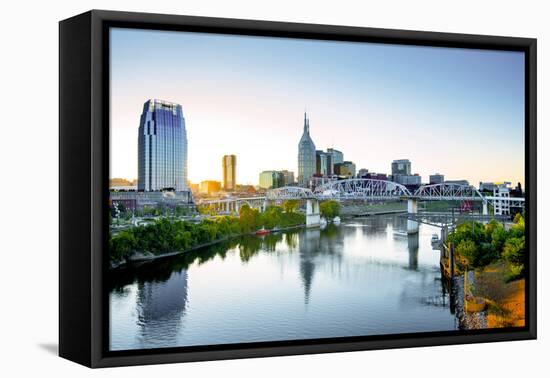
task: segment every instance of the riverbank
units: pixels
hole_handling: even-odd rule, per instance
[[[499,262],[488,266],[482,270],[475,273],[475,280],[473,290],[474,294],[485,299],[487,304],[487,327],[492,328],[515,327],[521,327],[525,326],[525,279],[518,279],[507,283],[507,268],[505,263]]]
[[[464,275],[455,276],[453,279],[454,301],[458,318],[462,329],[484,329],[514,327],[525,327],[525,278],[507,282],[508,270],[504,262],[499,262],[490,265],[481,270],[470,271],[467,287],[464,286]],[[483,309],[478,311],[466,308],[466,297],[470,297],[470,300],[475,299],[481,304]]]
[[[123,260],[115,261],[111,261],[110,266],[110,270],[112,271],[124,269],[130,266],[138,266],[165,258],[176,256],[191,252],[196,250],[232,240],[239,237],[248,236],[255,236],[262,237],[257,235],[256,236],[256,231],[236,234],[223,238],[199,244],[196,245],[181,251],[175,251],[165,252],[157,254],[153,254],[149,252],[135,252]],[[288,231],[306,227],[305,223],[299,225],[284,227],[285,228],[269,229],[269,234]]]
[[[464,275],[454,276],[453,279],[454,300],[456,315],[461,329],[483,329],[487,328],[487,315],[486,311],[470,312],[466,310],[466,295],[464,283]]]

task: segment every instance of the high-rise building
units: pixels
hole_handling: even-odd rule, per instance
[[[316,170],[316,150],[315,145],[310,136],[309,121],[305,112],[304,114],[304,121],[303,134],[300,140],[298,148],[298,183],[302,186],[308,186]]]
[[[396,182],[400,184],[404,185],[408,187],[417,187],[421,185],[421,176],[417,174],[413,174],[415,175],[396,175],[397,178]]]
[[[354,177],[356,173],[356,167],[354,163],[350,161],[345,161],[340,163],[336,163],[334,166],[334,173],[339,176]]]
[[[344,156],[342,152],[338,150],[332,148],[328,148],[326,153],[327,155],[327,174],[330,175],[336,174],[334,169],[334,165],[340,163],[344,162]]]
[[[262,171],[259,176],[259,187],[262,189],[271,189],[280,187],[284,186],[284,176],[282,172],[278,171]]]
[[[320,150],[316,150],[318,151],[315,151],[315,173],[318,175],[323,176],[328,175],[328,157],[326,152]]]
[[[279,171],[282,173],[284,180],[284,186],[290,185],[295,183],[295,181],[294,172],[286,170],[281,170],[283,171]]]
[[[444,182],[444,175],[439,173],[435,173],[435,174],[429,176],[429,184],[440,184]]]
[[[360,168],[357,172],[357,177],[360,178],[367,178],[365,177],[369,174],[369,170],[365,168]]]
[[[156,191],[170,188],[176,191],[183,191],[187,189],[187,139],[185,123],[181,105],[156,99],[149,99],[144,105],[140,121],[138,140],[138,191]]]
[[[392,175],[392,176],[401,175],[411,175],[411,164],[410,160],[406,159],[402,159],[398,160],[394,160],[391,165]]]
[[[236,155],[225,155],[222,160],[223,178],[223,186],[224,190],[229,191],[234,191],[236,188]]]
[[[316,174],[322,176],[328,175],[328,154],[321,150],[317,150],[316,153]]]

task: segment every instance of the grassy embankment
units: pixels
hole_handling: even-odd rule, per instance
[[[473,296],[470,300],[482,299],[486,303],[488,327],[492,328],[516,326],[523,326],[525,322],[525,281],[524,277],[525,269],[525,223],[521,215],[516,215],[512,227],[506,227],[494,220],[486,224],[475,222],[467,222],[460,225],[449,235],[448,242],[454,244],[458,272],[474,271],[474,282],[466,285],[465,290],[466,299]]]
[[[515,327],[521,327],[525,325],[525,279],[523,278],[511,281],[507,281],[507,270],[506,263],[501,261],[490,265],[479,271],[475,271],[475,282],[473,290],[474,295],[485,298],[487,306],[487,326],[490,328]]]

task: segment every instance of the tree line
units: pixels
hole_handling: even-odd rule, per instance
[[[459,225],[448,237],[448,241],[453,243],[456,256],[466,269],[474,268],[472,269],[481,268],[498,261],[506,261],[508,280],[523,278],[525,271],[525,221],[521,214],[517,213],[515,217],[513,225],[507,229],[506,227],[494,219],[485,225],[478,222],[466,222]]]
[[[305,224],[305,215],[296,212],[297,206],[293,203],[286,203],[282,206],[268,206],[263,213],[244,204],[240,209],[238,216],[220,216],[209,219],[205,219],[198,223],[172,219],[165,217],[156,220],[150,224],[131,228],[111,235],[109,242],[109,257],[111,261],[120,261],[131,255],[135,251],[152,253],[158,255],[165,253],[179,251],[183,252],[194,247],[239,235],[253,232],[263,227],[267,229],[282,228]]]

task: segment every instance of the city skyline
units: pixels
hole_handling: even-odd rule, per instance
[[[298,173],[297,144],[303,131],[303,111],[307,107],[311,135],[319,151],[332,147],[345,153],[346,159],[369,171],[390,173],[392,160],[407,158],[412,162],[412,173],[419,173],[425,183],[431,174],[442,172],[446,179],[466,179],[476,186],[479,181],[507,181],[524,183],[524,134],[523,91],[512,89],[523,85],[523,57],[520,53],[457,49],[281,39],[211,35],[176,32],[145,31],[114,29],[112,35],[111,177],[137,178],[137,149],[136,132],[139,125],[139,110],[147,98],[158,98],[182,104],[189,140],[189,178],[191,182],[222,179],[219,158],[233,153],[240,160],[236,183],[258,185],[258,173],[267,170],[288,170]],[[159,54],[138,55],[140,40]],[[137,76],[144,79],[138,82],[130,79]],[[185,54],[175,47],[185,48]]]

